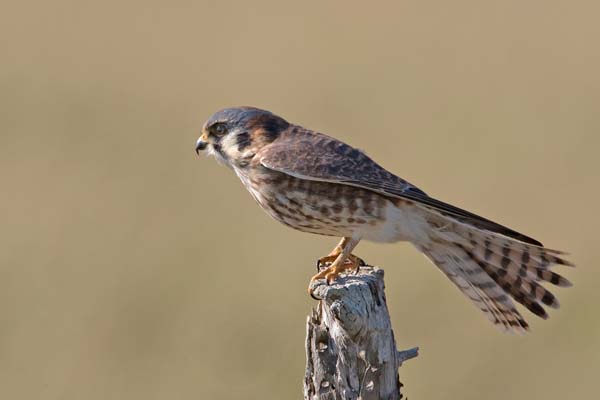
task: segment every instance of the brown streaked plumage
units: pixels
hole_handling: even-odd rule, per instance
[[[409,241],[432,261],[498,327],[511,332],[524,332],[529,326],[514,305],[513,300],[523,305],[533,313],[543,318],[548,317],[543,305],[558,308],[558,299],[540,284],[546,281],[558,286],[570,286],[570,282],[550,269],[556,264],[572,266],[559,251],[548,249],[536,240],[482,217],[430,197],[413,185],[384,169],[362,152],[336,139],[290,123],[267,111],[249,107],[223,109],[211,116],[204,126],[195,150],[206,150],[234,171],[262,208],[275,219],[288,226],[306,232],[343,238],[337,247],[319,261],[332,264],[311,278],[333,280],[346,269],[356,268],[360,260],[351,252],[362,239],[380,242]]]

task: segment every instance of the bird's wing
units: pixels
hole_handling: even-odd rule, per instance
[[[290,132],[281,136],[276,140],[262,149],[257,155],[262,165],[269,169],[302,179],[335,183],[359,187],[392,197],[407,199],[436,210],[442,214],[482,229],[516,239],[520,241],[542,247],[540,242],[504,226],[462,209],[432,198],[415,186],[386,170],[361,151],[338,140],[328,136],[298,127]]]

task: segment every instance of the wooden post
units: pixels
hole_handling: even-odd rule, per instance
[[[384,290],[384,270],[368,266],[361,267],[357,275],[343,275],[330,286],[321,281],[313,283],[315,297],[320,299],[317,309],[313,309],[307,320],[306,352],[307,360],[304,384],[304,400],[342,400],[401,399],[398,369],[404,361],[418,356],[418,347],[405,351],[397,351],[386,302]]]

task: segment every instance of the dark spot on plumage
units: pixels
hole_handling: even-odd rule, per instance
[[[537,275],[538,279],[544,279],[544,270],[541,269],[537,269]]]
[[[285,219],[295,219],[290,215],[285,212],[280,210],[281,209],[274,208],[273,209],[277,214],[279,216],[284,218]]]
[[[501,264],[503,268],[507,268],[510,263],[511,259],[505,256],[504,256],[501,261]]]
[[[347,217],[347,222],[350,223],[354,223],[355,221],[355,219],[351,217],[349,217],[348,219]]]
[[[523,277],[527,276],[527,269],[526,265],[522,264],[520,269],[519,270],[519,275]]]
[[[487,262],[493,253],[491,249],[490,248],[491,244],[489,240],[486,239],[484,243],[485,249],[486,249],[485,252],[484,257]]]
[[[517,302],[522,303],[525,299],[525,294],[522,292],[516,292],[518,293],[514,294],[514,298]]]
[[[264,142],[269,143],[273,142],[278,136],[279,135],[281,131],[277,130],[278,129],[269,128],[268,130],[266,129],[262,131],[262,135]]]
[[[270,113],[263,113],[254,115],[244,121],[244,128],[248,129],[251,132],[255,132],[262,137],[263,140],[268,143],[274,141],[284,130],[288,128],[290,124],[282,118]]]
[[[225,159],[227,159],[228,158],[226,154],[223,150],[220,144],[221,143],[215,142],[217,143],[213,143],[213,148],[219,155]]]
[[[510,320],[509,323],[512,326],[521,326],[521,325],[520,321],[514,320]]]
[[[558,274],[554,273],[551,272],[550,282],[553,284],[557,285],[561,282],[561,278]]]
[[[326,138],[323,140],[325,148],[329,149],[330,150],[335,150],[337,146],[336,147],[336,142],[327,138]]]
[[[252,141],[250,134],[247,132],[240,132],[236,137],[236,141],[238,149],[241,152],[251,145]]]
[[[496,286],[496,283],[492,282],[485,282],[478,285],[477,286],[482,289],[490,289]]]
[[[529,289],[530,295],[532,295],[534,298],[536,295],[536,285],[532,283],[531,285],[530,283],[530,291]]]
[[[473,258],[473,253],[462,245],[457,243],[456,246],[460,248],[463,252],[465,252],[468,257]]]
[[[338,214],[342,212],[343,210],[343,206],[339,203],[335,203],[331,208],[334,213]]]
[[[367,221],[361,218],[356,218],[356,223],[361,224],[365,224]]]
[[[352,148],[349,149],[351,150],[347,153],[348,157],[352,158],[357,160],[360,159],[361,155],[362,155],[360,151],[356,149]]]
[[[547,313],[545,311],[542,306],[535,302],[530,302],[532,303],[528,304],[527,308],[536,315],[540,317],[545,318],[547,317]]]
[[[498,302],[504,302],[508,300],[508,297],[504,294],[500,295],[496,297],[493,297],[492,299]]]
[[[526,250],[525,250],[522,255],[521,260],[523,264],[528,264],[530,259],[530,255],[528,251]]]
[[[316,196],[312,196],[309,200],[309,207],[313,210],[318,212],[318,211],[320,208],[320,204],[319,200]]]
[[[324,216],[328,216],[330,213],[329,208],[325,206],[321,206],[320,210],[321,214],[326,215]]]
[[[510,292],[512,288],[512,285],[508,282],[506,282],[502,284],[502,288],[507,292]]]
[[[263,177],[261,181],[263,183],[261,184],[274,185],[276,186],[279,185],[286,179],[284,175],[282,174],[273,174]]]
[[[349,209],[350,212],[353,213],[357,211],[358,209],[358,205],[355,198],[350,197],[345,201],[347,201],[347,205]]]
[[[370,196],[366,198],[363,198],[363,206],[364,212],[368,215],[372,215],[374,211],[373,198],[373,196]]]
[[[304,206],[297,200],[292,198],[289,198],[288,201],[293,205],[299,209],[300,209]]]
[[[516,287],[520,287],[522,283],[522,278],[519,276],[517,276],[513,283],[514,286]]]
[[[541,300],[542,302],[543,303],[547,305],[553,305],[555,300],[555,296],[551,293],[549,291],[545,291],[545,292]]]
[[[558,257],[552,257],[553,262],[557,264],[571,266],[573,266],[573,264],[569,262]]]
[[[504,256],[507,257],[510,255],[511,250],[509,246],[507,245],[504,246],[502,251]]]
[[[323,224],[328,225],[330,220],[329,219],[328,217],[323,217],[325,218],[315,218],[317,221],[322,223]]]
[[[331,165],[327,168],[327,172],[329,172],[329,174],[334,175],[338,174],[340,171],[340,167],[341,166],[333,164],[335,165]]]
[[[418,188],[413,186],[409,186],[409,187],[405,189],[406,192],[411,193],[422,196],[427,196],[427,194],[422,190]],[[393,178],[397,179],[397,177],[393,176]]]

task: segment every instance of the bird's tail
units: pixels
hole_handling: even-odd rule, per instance
[[[540,282],[549,282],[555,285],[565,287],[571,286],[570,281],[550,270],[555,264],[574,266],[563,258],[562,252],[526,243],[468,225],[438,214],[429,214],[427,219],[431,228],[428,242],[415,244],[481,311],[485,313],[489,320],[504,331],[521,333],[528,330],[528,325],[516,308],[513,299],[544,320],[549,317],[542,305],[558,309],[559,303],[555,296],[541,285]]]

